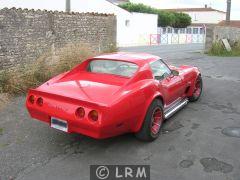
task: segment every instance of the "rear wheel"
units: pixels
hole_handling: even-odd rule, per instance
[[[194,88],[193,95],[190,97],[189,98],[190,101],[193,102],[197,101],[200,97],[202,93],[202,89],[203,85],[201,76],[199,75],[195,83]]]
[[[163,110],[163,106],[161,101],[157,99],[155,99],[151,104],[148,109],[146,116],[141,128],[140,131],[135,134],[138,139],[145,141],[152,141],[158,138],[160,131],[164,118]]]

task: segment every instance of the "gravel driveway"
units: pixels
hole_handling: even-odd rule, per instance
[[[152,143],[145,143],[137,141],[134,136],[130,134],[104,140],[96,140],[76,134],[66,134],[50,128],[45,124],[31,119],[26,111],[24,104],[24,97],[17,97],[0,112],[0,179],[27,179],[31,180],[46,179],[51,179],[62,180],[68,179],[85,180],[89,179],[89,165],[94,164],[142,164],[151,165],[151,179],[156,180],[240,180],[240,137],[230,137],[228,131],[227,127],[235,127],[237,133],[240,126],[240,58],[228,58],[210,57],[198,52],[202,49],[202,45],[194,45],[190,46],[182,45],[163,46],[122,48],[121,51],[127,51],[148,52],[160,56],[170,64],[175,65],[184,64],[198,66],[202,71],[204,86],[204,91],[202,97],[198,102],[189,104],[165,123],[163,128],[161,137]]]

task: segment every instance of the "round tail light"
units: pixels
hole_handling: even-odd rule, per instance
[[[33,95],[30,95],[28,99],[28,101],[32,104],[34,104],[35,98]]]
[[[43,104],[43,98],[40,97],[38,98],[36,103],[38,104],[36,105],[42,106]]]
[[[78,119],[79,118],[83,118],[85,116],[85,112],[84,108],[80,107],[75,111],[75,114]]]
[[[94,121],[97,121],[98,119],[98,112],[95,110],[91,110],[93,111],[90,111],[88,116],[89,118],[90,119]]]

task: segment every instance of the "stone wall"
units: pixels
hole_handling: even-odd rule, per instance
[[[23,9],[14,9],[16,8],[9,9],[5,8],[0,10],[0,70],[10,68],[17,65],[27,63],[33,61],[45,52],[50,50],[54,46],[55,48],[62,47],[69,43],[87,43],[95,49],[105,50],[111,46],[116,46],[116,17],[111,14],[81,13],[70,13],[46,11],[36,10],[38,11]]]
[[[235,41],[240,41],[240,28],[234,27],[228,27],[220,26],[216,26],[214,29],[214,40],[227,39],[231,42],[229,43],[237,42]]]
[[[210,49],[212,45],[213,41],[214,34],[213,31],[215,26],[207,26],[206,29],[206,35],[205,46],[205,50],[207,53]]]
[[[219,26],[209,26],[208,28],[207,26],[206,37],[205,51],[208,51],[211,47],[213,42],[216,41],[223,39],[228,39],[231,45],[238,41],[240,41],[240,28],[235,27]]]

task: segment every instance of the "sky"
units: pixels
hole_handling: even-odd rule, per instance
[[[137,3],[142,3],[147,4],[151,6],[158,7],[161,9],[172,8],[181,8],[200,7],[204,7],[205,5],[206,4],[211,7],[219,10],[226,11],[226,4],[227,0],[131,0],[132,2]],[[240,20],[240,0],[232,0],[232,5],[231,18],[237,20],[235,19]]]
[[[159,8],[159,9],[170,8],[179,8],[198,7],[204,7],[205,4],[219,10],[226,11],[226,1],[228,0],[131,0],[131,2],[138,3],[142,3]],[[13,7],[29,8],[40,9],[55,10],[64,11],[65,9],[65,0],[0,0],[0,9],[6,7],[10,8]],[[234,20],[240,20],[240,0],[232,0],[232,6],[231,19]],[[89,0],[86,0],[86,4]],[[76,0],[71,0],[74,1],[78,1]]]

